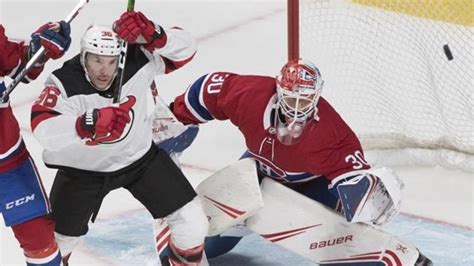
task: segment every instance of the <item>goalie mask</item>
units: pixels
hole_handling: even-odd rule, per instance
[[[323,83],[319,70],[312,62],[301,60],[293,60],[284,65],[276,79],[277,95],[277,113],[275,116],[275,123],[277,131],[277,136],[280,142],[287,145],[290,145],[298,142],[308,122],[312,119],[319,120],[317,113],[317,104],[322,91]]]
[[[117,73],[118,57],[121,51],[121,41],[111,27],[103,26],[91,25],[82,36],[81,41],[80,62],[84,69],[86,78],[93,87],[100,91],[105,91],[110,87]],[[103,61],[117,62],[117,65],[108,66],[108,69],[98,69],[105,64],[102,62],[102,66],[98,65],[94,69],[87,69],[92,67],[87,60],[92,55],[97,58],[103,58]]]

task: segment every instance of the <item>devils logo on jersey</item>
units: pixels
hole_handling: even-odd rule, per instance
[[[86,145],[90,145],[91,146],[101,144],[113,144],[121,141],[127,137],[133,125],[135,116],[132,107],[136,102],[136,98],[133,96],[126,96],[127,100],[120,103],[119,108],[123,109],[123,110],[127,111],[130,118],[130,122],[126,124],[124,129],[121,135],[118,139],[112,136],[112,132],[107,132],[103,133],[97,132],[91,139],[86,141]]]

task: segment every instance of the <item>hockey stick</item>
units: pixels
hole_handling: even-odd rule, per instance
[[[123,81],[123,75],[125,67],[127,53],[128,43],[123,40],[122,39],[121,49],[119,57],[118,69],[117,76],[118,82],[115,82],[114,89],[114,95],[113,102],[116,103],[120,102],[121,93]],[[132,11],[134,10],[135,0],[128,0],[127,11]]]
[[[45,53],[45,49],[42,45],[38,50],[27,63],[26,65],[10,84],[1,97],[0,102],[4,102],[11,93],[25,76],[33,67],[44,54]],[[79,12],[90,0],[80,0],[79,2],[64,20],[66,23],[70,23],[79,13]]]

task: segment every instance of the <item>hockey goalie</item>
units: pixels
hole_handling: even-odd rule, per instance
[[[430,265],[431,261],[421,254],[418,249],[375,227],[387,223],[397,215],[400,208],[402,183],[394,172],[388,169],[372,169],[366,160],[358,138],[331,105],[321,94],[324,82],[318,68],[311,62],[304,60],[293,60],[284,65],[276,77],[237,74],[228,72],[215,72],[203,75],[192,83],[184,93],[176,97],[171,107],[176,118],[184,124],[198,124],[213,120],[229,120],[240,129],[245,139],[247,151],[242,157],[254,159],[262,187],[264,207],[244,223],[249,228],[276,243],[321,264],[342,264],[367,263],[393,265]],[[209,259],[230,251],[242,238],[238,226],[206,240],[206,253]],[[243,176],[234,175],[234,184]],[[228,191],[235,186],[229,183]]]

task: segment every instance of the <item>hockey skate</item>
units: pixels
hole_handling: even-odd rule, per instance
[[[423,255],[420,251],[419,253],[419,256],[416,262],[415,261],[415,266],[432,266],[433,264],[431,260]]]

